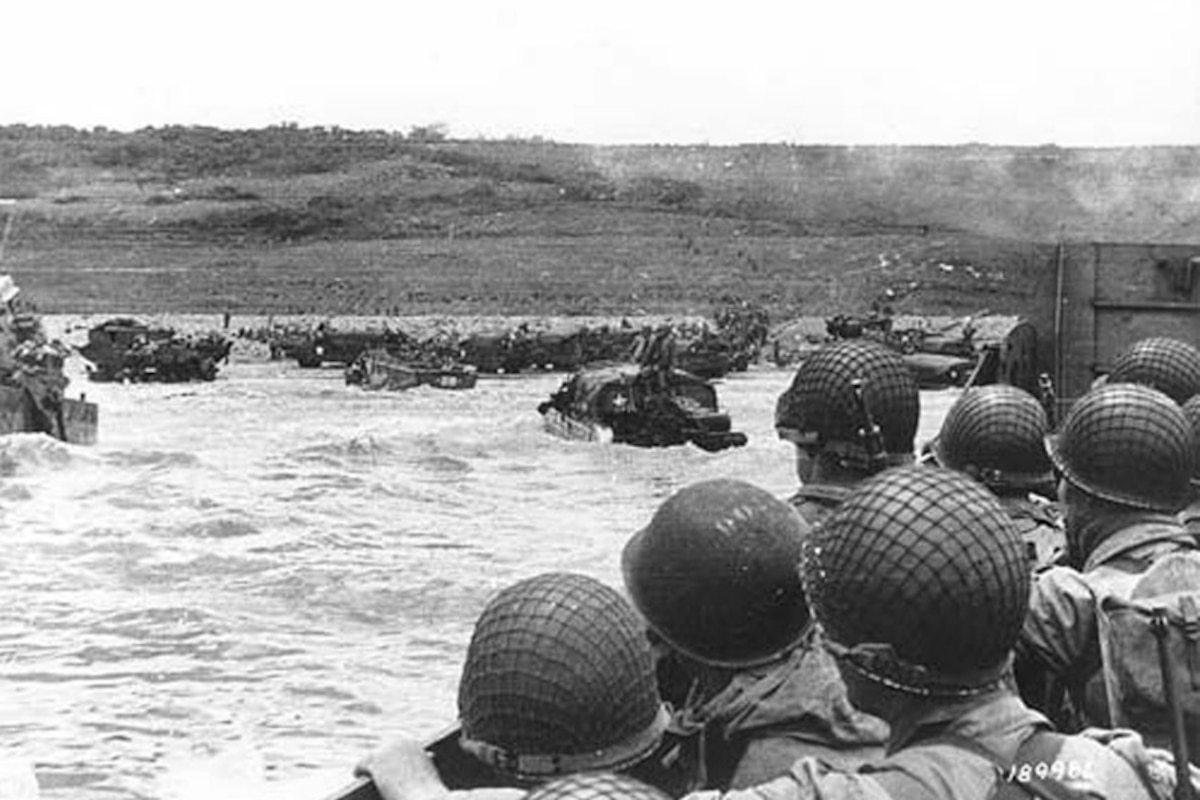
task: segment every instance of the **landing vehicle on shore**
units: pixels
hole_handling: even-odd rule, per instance
[[[715,388],[707,381],[680,369],[661,369],[634,364],[620,363],[580,371],[568,378],[552,396],[537,407],[548,431],[563,438],[590,441],[608,441],[644,447],[662,447],[692,443],[704,450],[713,452],[744,445],[747,439],[744,433],[733,431],[729,415],[719,410]]]
[[[221,363],[227,360],[232,343],[220,334],[214,333],[198,336],[178,334],[173,328],[152,326],[135,319],[121,317],[108,320],[89,329],[87,343],[78,350],[89,363],[87,370],[89,380],[97,382],[170,382],[211,381],[216,378]]]
[[[366,390],[402,391],[420,386],[429,386],[440,389],[459,390],[471,389],[477,384],[478,372],[473,366],[457,364],[444,364],[440,365],[416,363],[403,360],[382,349],[373,349],[363,353],[346,369],[345,378],[347,384],[359,386]]]

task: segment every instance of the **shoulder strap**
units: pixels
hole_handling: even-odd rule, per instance
[[[1051,776],[1066,736],[1046,729],[1041,729],[1026,738],[1018,748],[1015,759],[1008,764],[994,752],[972,739],[955,734],[943,734],[921,743],[926,744],[941,743],[959,747],[986,759],[994,764],[999,770],[999,782],[991,800],[1022,800],[1026,798],[1037,798],[1041,800],[1087,800],[1085,795],[1060,783]],[[1046,777],[1039,777],[1037,771],[1047,773]]]

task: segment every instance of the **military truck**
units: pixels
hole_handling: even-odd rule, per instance
[[[80,354],[88,361],[87,372],[89,379],[96,382],[170,382],[211,381],[216,378],[220,364],[226,362],[233,343],[215,331],[201,335],[183,335],[169,327],[153,326],[132,318],[119,317],[110,319],[89,329],[87,344],[79,348]]]

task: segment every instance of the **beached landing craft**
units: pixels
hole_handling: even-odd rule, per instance
[[[476,385],[478,374],[476,369],[471,366],[456,364],[435,365],[415,363],[403,360],[382,349],[372,349],[363,353],[346,369],[345,380],[348,385],[357,385],[366,390],[379,390],[400,391],[424,385],[442,389],[471,389]]]
[[[710,452],[743,445],[748,441],[744,433],[732,431],[730,416],[719,410],[716,391],[711,383],[682,370],[652,368],[624,362],[582,371],[569,377],[552,396],[538,407],[548,431],[563,438],[590,441],[608,441],[646,447],[674,446],[691,442]]]
[[[37,316],[30,314],[12,314],[11,303],[18,291],[10,276],[0,276],[0,369],[0,435],[14,433],[44,433],[66,442],[76,444],[92,444],[96,441],[98,422],[98,407],[81,396],[77,399],[65,397],[65,390],[69,381],[64,372],[64,362],[69,350],[60,341],[47,339]]]
[[[69,381],[62,370],[69,351],[60,341],[47,339],[38,315],[18,312],[17,300],[20,289],[9,274],[0,275],[0,435],[15,433],[44,433],[71,444],[94,444],[97,438],[98,407],[82,395],[77,399],[65,397],[65,390]],[[15,212],[8,214],[0,241],[1,259],[13,228]],[[4,205],[13,205],[12,201],[0,201]]]

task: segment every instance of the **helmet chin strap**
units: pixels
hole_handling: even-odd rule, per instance
[[[471,738],[464,732],[459,742],[462,749],[495,768],[524,780],[535,780],[560,775],[599,770],[619,771],[640,762],[658,746],[670,720],[666,708],[660,705],[656,716],[648,726],[627,740],[608,746],[580,753],[544,754],[518,753],[500,746]]]

